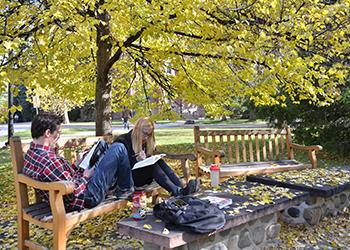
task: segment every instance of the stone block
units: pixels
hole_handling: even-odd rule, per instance
[[[234,235],[230,237],[227,242],[227,246],[229,250],[237,250],[238,248],[239,235]]]
[[[305,211],[304,212],[303,216],[306,222],[310,225],[314,225],[318,224],[320,220],[322,215],[322,211],[321,208],[307,208],[303,210]]]
[[[266,230],[266,233],[267,239],[273,239],[277,238],[278,235],[280,231],[281,227],[281,225],[279,224],[274,224],[270,225]]]
[[[186,245],[187,249],[180,249],[183,250],[199,250],[200,248],[200,241],[198,240],[194,241],[190,243],[189,243]]]
[[[345,193],[341,193],[339,197],[340,199],[340,203],[343,207],[348,205],[347,198],[346,194]]]
[[[265,237],[265,231],[263,227],[261,226],[260,226],[253,228],[251,231],[251,238],[256,245],[258,245],[263,242],[263,241]]]
[[[341,207],[341,201],[339,195],[335,195],[333,198],[333,201],[335,208],[339,210]]]
[[[252,243],[249,236],[250,235],[248,230],[246,229],[244,230],[240,233],[238,243],[238,247],[241,248],[249,247]]]
[[[219,237],[216,237],[216,234],[212,235],[201,239],[199,240],[198,241],[199,249],[206,248],[213,245],[215,243],[222,241],[222,238],[220,241]],[[219,239],[216,239],[217,238]]]

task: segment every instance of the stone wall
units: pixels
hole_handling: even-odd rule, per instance
[[[280,231],[280,224],[277,223],[277,213],[275,213],[252,221],[230,229],[225,230],[200,240],[195,241],[183,246],[175,248],[177,250],[233,250],[240,249],[244,250],[255,249],[260,249],[272,247],[277,243],[276,239]],[[160,247],[146,242],[144,242],[144,250],[160,250]]]
[[[340,213],[342,213],[345,209],[350,207],[350,190],[346,190],[338,194],[325,198],[321,197],[311,196],[304,202],[297,205],[284,210],[281,214],[281,218],[288,223],[295,224],[302,224],[315,225],[319,223],[321,219],[325,216],[335,216]]]

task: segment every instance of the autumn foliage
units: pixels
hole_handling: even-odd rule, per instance
[[[349,53],[349,23],[350,1],[308,0],[259,0],[239,1],[218,0],[144,1],[64,0],[35,1],[23,0],[3,0],[0,4],[0,19],[2,23],[0,33],[0,92],[5,91],[7,83],[23,84],[31,90],[30,95],[39,95],[48,106],[59,101],[67,110],[88,100],[96,99],[96,134],[110,133],[111,109],[124,105],[143,113],[157,106],[158,110],[169,111],[172,99],[179,98],[188,102],[214,108],[219,112],[226,105],[231,105],[233,97],[248,97],[256,104],[285,105],[287,99],[295,103],[306,100],[318,105],[326,105],[341,95],[338,86],[344,83],[347,73],[346,69]]]

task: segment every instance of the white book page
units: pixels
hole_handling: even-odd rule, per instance
[[[209,200],[210,203],[217,205],[220,209],[232,204],[232,199],[228,198],[219,197],[215,196],[208,196],[200,198],[203,199]]]
[[[98,143],[99,142],[95,143],[93,147],[90,150],[87,155],[86,155],[82,161],[79,165],[79,167],[84,168],[82,169],[87,169],[89,167],[89,163],[92,156],[98,144]]]
[[[157,154],[159,155],[154,155],[147,158],[143,160],[136,163],[132,169],[133,170],[145,167],[146,166],[147,166],[151,165],[155,163],[160,159],[166,155],[164,154]]]

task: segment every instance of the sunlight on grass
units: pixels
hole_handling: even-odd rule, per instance
[[[189,128],[184,128],[180,129],[161,129],[155,130],[155,134],[156,140],[157,145],[171,145],[187,143],[192,143],[194,142],[193,129]]]

